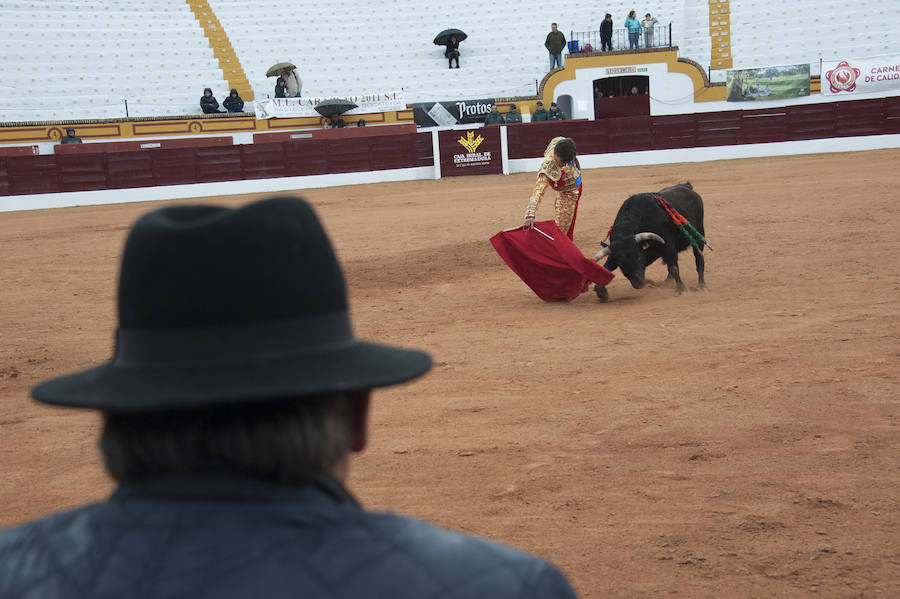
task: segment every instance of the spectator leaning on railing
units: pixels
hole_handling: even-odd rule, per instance
[[[510,109],[508,113],[506,113],[505,118],[506,123],[522,123],[522,118],[521,114],[517,109],[516,104],[510,104]]]
[[[647,13],[644,19],[641,23],[644,34],[645,47],[649,48],[654,46],[654,29],[658,22],[658,19],[652,17],[650,13]]]

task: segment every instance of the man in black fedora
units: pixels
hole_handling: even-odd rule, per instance
[[[33,389],[35,399],[52,405],[96,409],[104,415],[100,446],[107,470],[119,484],[110,499],[0,532],[0,599],[149,598],[450,598],[575,597],[563,575],[552,565],[504,546],[440,529],[406,517],[365,511],[345,488],[350,454],[366,447],[370,389],[412,380],[431,368],[428,354],[359,340],[353,335],[344,279],[332,247],[312,208],[301,199],[280,197],[233,209],[211,206],[170,206],[139,218],[128,236],[121,263],[115,352],[109,363],[42,383]]]

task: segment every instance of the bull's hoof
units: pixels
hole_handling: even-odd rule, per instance
[[[675,291],[675,295],[677,296],[681,296],[682,295],[687,291],[685,287],[683,286],[681,287],[676,287]]]
[[[608,302],[609,297],[608,292],[605,286],[595,285],[594,286],[594,290],[600,302],[604,303]]]
[[[700,282],[697,287],[696,289],[699,291],[709,291],[709,289],[706,284],[705,282]]]

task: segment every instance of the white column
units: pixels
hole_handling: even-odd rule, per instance
[[[510,174],[509,169],[509,155],[508,148],[507,127],[501,124],[500,129],[501,157],[502,174],[506,175]]]
[[[438,130],[434,130],[431,132],[432,136],[432,148],[434,159],[434,179],[441,179],[441,160],[439,143]]]

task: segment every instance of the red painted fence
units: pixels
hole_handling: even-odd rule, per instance
[[[273,143],[203,147],[178,147],[94,153],[78,150],[51,155],[0,156],[0,195],[12,195],[109,189],[292,176],[369,171],[433,165],[431,134],[400,133],[392,135],[343,138],[331,136]],[[552,137],[561,135],[575,138],[580,155],[660,149],[701,147],[900,133],[900,97],[773,108],[664,116],[630,116],[593,121],[577,120],[508,125],[509,158],[539,158]]]

